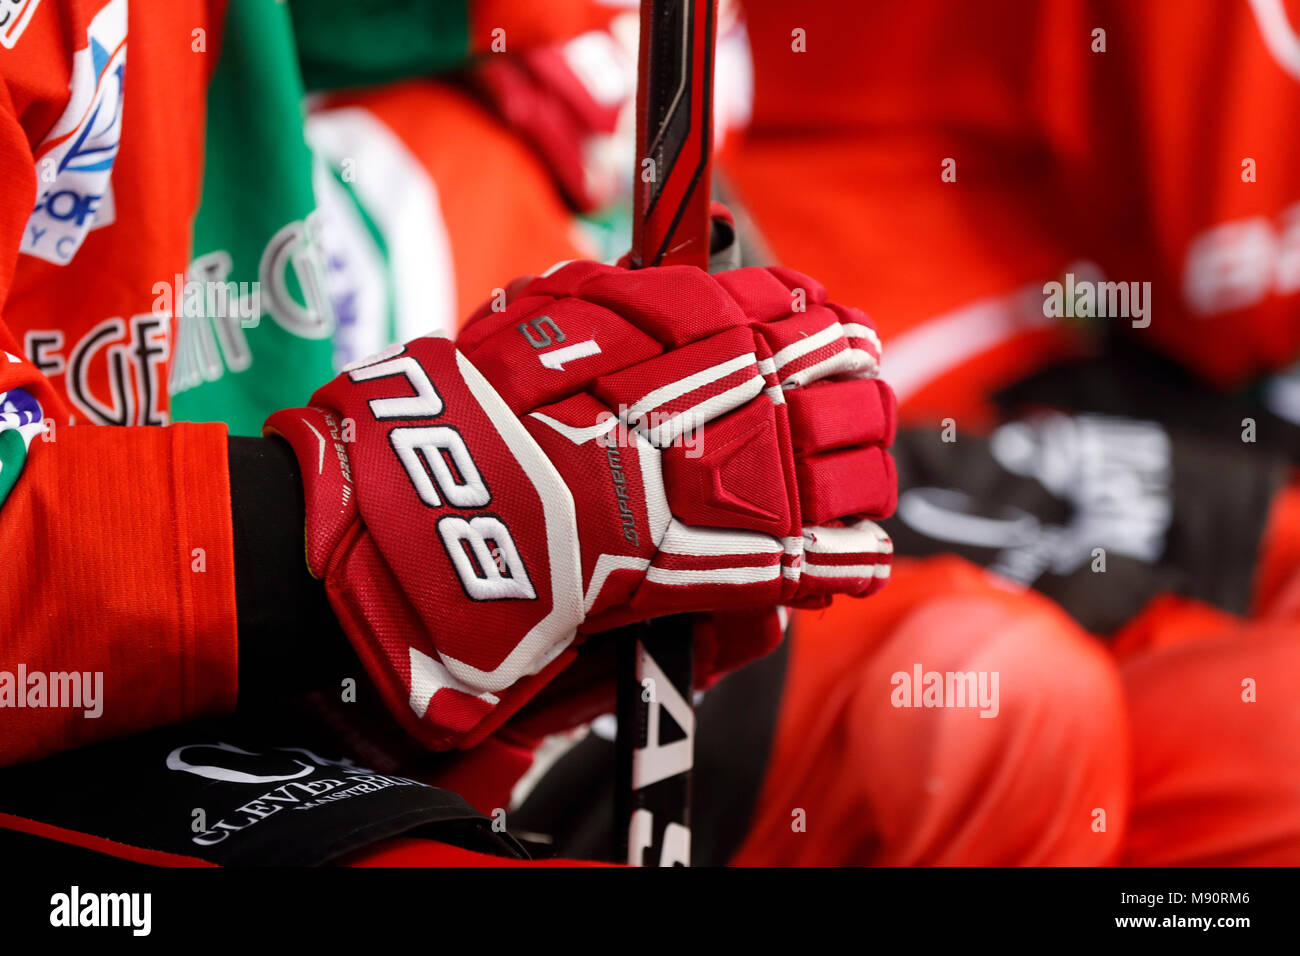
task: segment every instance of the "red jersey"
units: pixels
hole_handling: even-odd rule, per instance
[[[987,394],[1087,345],[1091,337],[1044,311],[1044,285],[1066,276],[1150,284],[1146,317],[1103,318],[1108,330],[1156,347],[1218,386],[1236,387],[1300,357],[1300,188],[1291,174],[1300,159],[1300,127],[1286,119],[1300,111],[1300,5],[1291,0],[1197,3],[1085,0],[1033,5],[1011,2],[972,5],[926,2],[821,5],[794,13],[781,3],[753,0],[746,5],[756,66],[752,133],[730,155],[729,171],[780,260],[819,275],[834,293],[861,304],[878,323],[887,346],[884,367],[909,418],[952,417],[965,426],[986,415]]]

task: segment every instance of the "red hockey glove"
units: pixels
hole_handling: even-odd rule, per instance
[[[822,286],[793,270],[750,268],[710,276],[689,266],[636,271],[578,261],[525,284],[504,311],[480,310],[454,345],[442,338],[421,338],[349,367],[312,397],[312,407],[276,412],[265,429],[290,441],[304,470],[308,561],[389,707],[416,737],[433,747],[470,746],[499,725],[572,658],[575,636],[667,614],[784,604],[819,604],[835,593],[869,594],[888,576],[891,542],[870,519],[890,514],[896,498],[893,464],[886,450],[894,431],[894,396],[876,377],[880,352],[874,331],[861,312],[827,302]],[[731,667],[743,662],[733,653],[719,655]]]

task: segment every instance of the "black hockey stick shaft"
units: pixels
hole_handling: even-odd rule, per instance
[[[637,105],[637,139],[631,264],[634,268],[681,264],[709,268],[713,63],[717,0],[642,0]],[[688,615],[651,620],[620,648],[617,669],[618,738],[616,748],[615,859],[634,865],[689,865],[691,781],[694,757],[693,660],[693,621]]]

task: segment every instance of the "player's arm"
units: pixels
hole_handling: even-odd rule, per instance
[[[687,265],[642,273],[583,261],[522,285],[505,311],[481,310],[459,341],[419,338],[346,369],[302,407],[272,415],[265,439],[230,443],[221,425],[183,424],[155,429],[63,426],[35,437],[0,513],[0,553],[16,556],[0,583],[0,614],[9,635],[0,647],[0,672],[80,675],[98,690],[90,707],[42,706],[25,678],[25,706],[5,709],[0,761],[13,762],[101,739],[234,709],[241,695],[300,691],[347,657],[337,620],[392,715],[416,738],[435,748],[471,746],[498,727],[576,656],[578,645],[607,629],[665,614],[825,602],[833,593],[870,594],[887,577],[892,546],[873,521],[893,509],[892,394],[877,377],[879,349],[865,315],[829,301],[816,281],[789,270],[744,269],[713,276]],[[700,684],[768,647],[708,647],[696,667]]]

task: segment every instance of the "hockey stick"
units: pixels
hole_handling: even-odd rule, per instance
[[[637,164],[634,181],[633,237],[630,263],[633,268],[680,264],[709,268],[713,62],[717,0],[642,0],[637,101]],[[616,746],[615,859],[634,865],[690,865],[690,791],[694,741],[692,618],[686,615],[649,621],[619,651],[617,670],[618,737]],[[672,739],[665,737],[668,716],[682,732]]]
[[[717,0],[642,0],[637,111],[637,163],[636,167],[631,267],[686,264],[708,269],[709,256],[711,177],[713,64]]]

